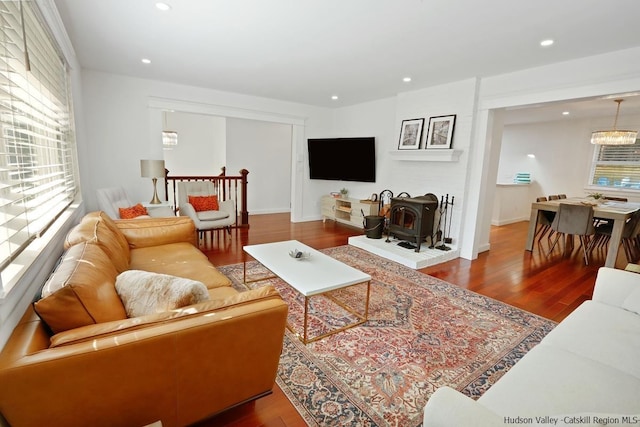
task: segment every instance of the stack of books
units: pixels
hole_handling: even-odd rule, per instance
[[[517,173],[514,178],[514,183],[523,184],[527,184],[531,182],[530,173]]]

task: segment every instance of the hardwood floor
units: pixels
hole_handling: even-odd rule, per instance
[[[425,273],[470,290],[504,302],[555,321],[560,321],[584,301],[591,298],[598,268],[604,265],[606,254],[604,250],[593,251],[589,266],[585,266],[581,253],[577,245],[571,253],[564,256],[560,248],[556,247],[551,257],[547,257],[548,247],[544,238],[542,249],[536,244],[532,253],[524,250],[527,233],[528,221],[491,228],[490,241],[491,249],[481,254],[473,261],[458,259],[419,270]],[[361,230],[341,225],[331,221],[317,221],[301,223],[290,223],[288,214],[253,215],[250,219],[251,229],[234,231],[229,235],[223,232],[214,233],[213,241],[208,240],[202,248],[214,265],[225,265],[243,262],[242,246],[282,240],[296,239],[316,249],[320,249],[347,244],[348,237],[362,234]],[[279,426],[295,427],[306,425],[295,409],[280,389],[276,386],[272,395],[230,410],[197,425],[201,427],[226,426],[240,427],[257,426],[274,427]],[[622,268],[627,264],[620,250],[616,267]]]

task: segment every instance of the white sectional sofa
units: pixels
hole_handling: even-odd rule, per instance
[[[424,427],[458,426],[554,425],[593,426],[603,425],[640,426],[640,274],[608,268],[601,268],[598,273],[592,300],[583,303],[563,321],[476,401],[448,387],[437,389],[424,408]]]

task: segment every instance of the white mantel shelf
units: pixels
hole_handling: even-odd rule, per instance
[[[457,162],[463,150],[445,149],[421,149],[419,150],[395,150],[388,152],[394,160],[409,161],[438,162]]]

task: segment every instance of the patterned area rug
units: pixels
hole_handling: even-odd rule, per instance
[[[304,346],[293,333],[287,331],[277,379],[278,384],[310,426],[419,426],[422,421],[423,408],[431,394],[440,386],[448,385],[476,399],[553,328],[555,323],[516,308],[447,283],[349,245],[323,250],[323,252],[372,276],[369,319],[365,324],[335,334]],[[315,296],[311,299],[309,328],[311,337],[353,321],[354,317],[331,299]],[[254,288],[270,283],[278,289],[289,305],[289,323],[297,330],[301,330],[304,299],[278,278],[250,284]],[[363,306],[366,296],[366,286],[359,285],[332,294],[336,299],[354,306]],[[243,265],[237,264],[218,268],[233,281],[237,290],[247,290],[242,283]],[[256,261],[247,263],[249,278],[263,277],[270,273]]]

